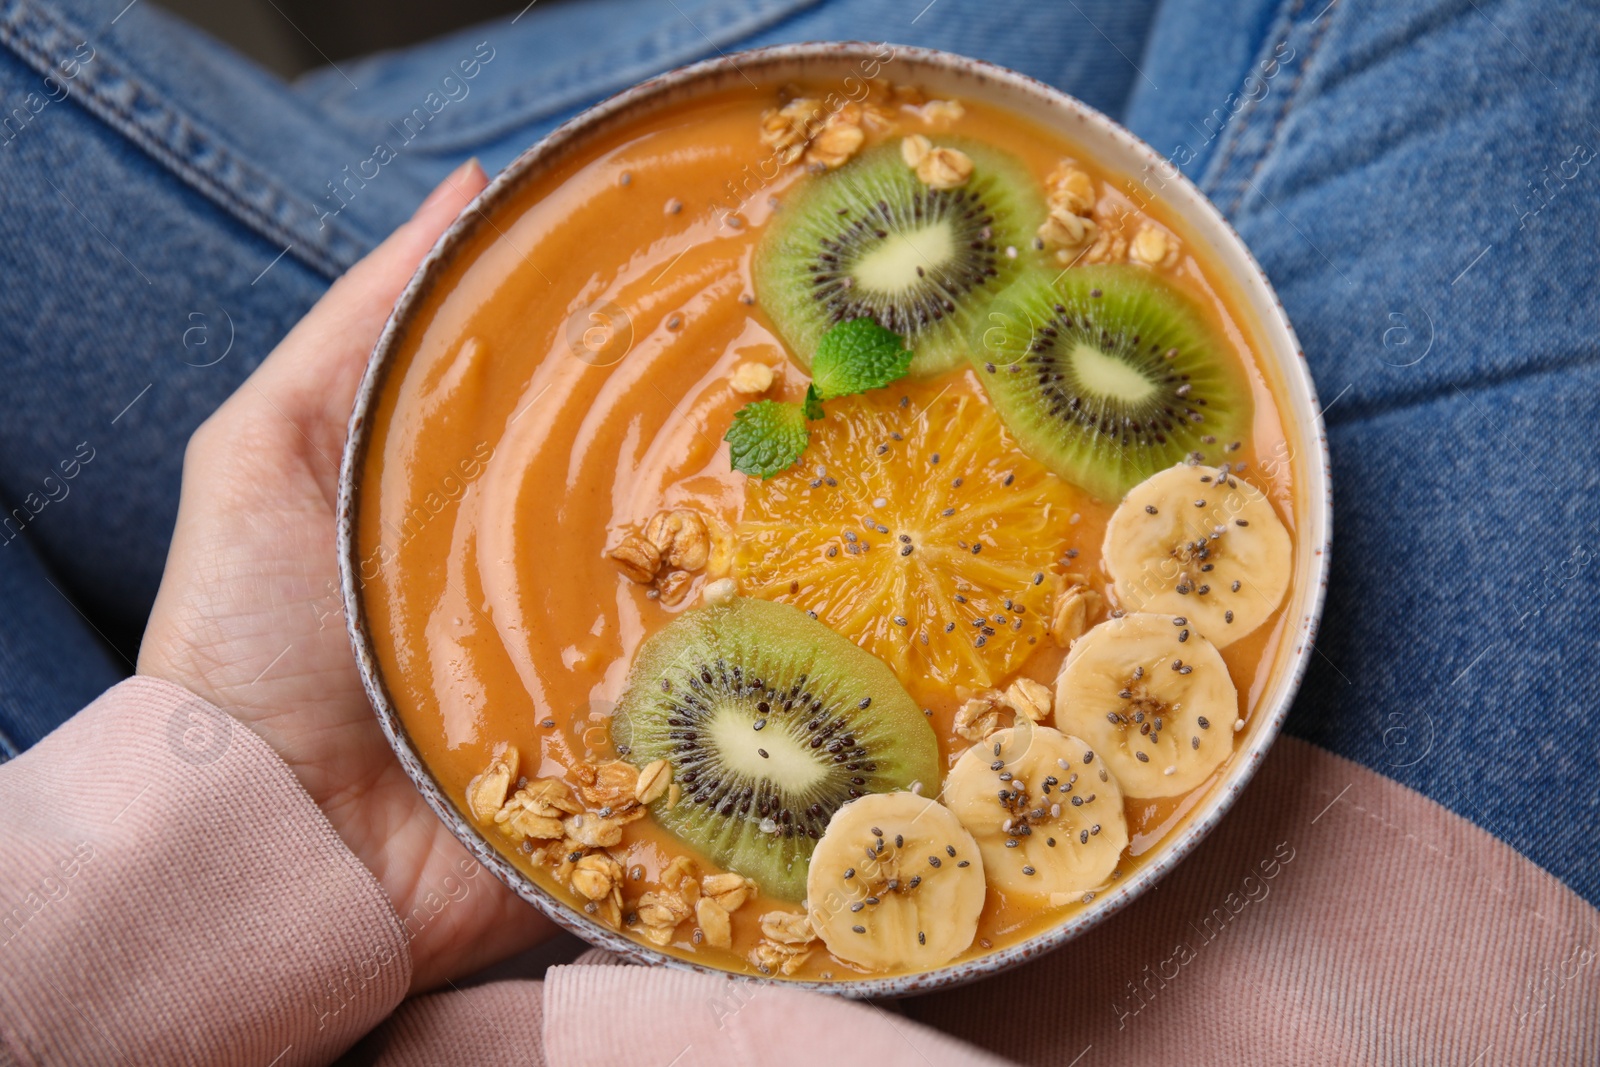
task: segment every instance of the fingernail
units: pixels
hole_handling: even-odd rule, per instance
[[[473,157],[459,166],[438,185],[418,207],[417,213],[420,213],[453,191],[474,172],[482,174],[481,165],[477,157]]]

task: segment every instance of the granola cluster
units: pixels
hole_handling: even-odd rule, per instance
[[[974,167],[969,155],[957,149],[934,146],[929,138],[921,134],[912,134],[901,141],[901,156],[904,162],[915,171],[919,180],[931,188],[944,190],[958,187],[970,180]]]
[[[606,852],[591,852],[582,855],[572,866],[568,881],[572,889],[586,899],[585,911],[596,916],[612,927],[619,927],[622,921],[624,872],[620,862]]]
[[[1161,228],[1149,223],[1144,223],[1129,245],[1129,261],[1160,269],[1170,269],[1178,264],[1180,256],[1180,246],[1177,238]]]
[[[854,155],[865,142],[868,124],[879,120],[876,112],[854,101],[840,103],[831,107],[822,100],[799,95],[778,108],[765,110],[761,117],[761,142],[773,150],[780,163],[787,164],[803,158],[806,164],[834,170]]]
[[[764,937],[751,949],[749,959],[763,975],[780,973],[786,976],[793,975],[815,951],[817,936],[806,914],[784,911],[772,911],[760,916],[759,927]]]
[[[492,817],[494,823],[504,833],[519,843],[526,840],[556,840],[565,836],[565,820],[582,813],[582,809],[573,798],[564,783],[552,780],[530,782],[515,792]]]
[[[692,937],[695,944],[704,944],[719,948],[729,948],[732,944],[732,915],[753,896],[757,888],[754,882],[738,874],[726,872],[698,877],[697,867],[690,858],[679,856],[660,873],[659,888],[643,893],[629,918],[646,940],[660,947],[670,944],[679,926],[692,917],[697,925]]]
[[[1054,642],[1064,649],[1094,625],[1105,606],[1102,596],[1088,585],[1087,579],[1080,575],[1068,574],[1066,586],[1055,594],[1049,631]]]
[[[1001,701],[1018,715],[1038,724],[1053,712],[1054,699],[1051,688],[1033,679],[1023,676],[1016,679],[1003,693]]]
[[[862,99],[840,99],[834,94],[822,100],[791,89],[785,91],[782,105],[762,112],[760,123],[760,139],[783,165],[799,161],[819,170],[833,170],[843,165],[863,147],[870,133],[883,133],[892,128],[902,108],[930,126],[944,126],[961,117],[965,110],[957,101],[929,100],[915,87],[894,85],[883,78],[868,80]]]
[[[1065,266],[1087,256],[1086,248],[1091,251],[1097,246],[1102,235],[1102,227],[1094,218],[1097,199],[1094,181],[1088,173],[1067,160],[1062,160],[1046,179],[1046,200],[1048,215],[1037,231],[1042,247],[1054,250],[1058,262]]]
[[[699,886],[694,877],[694,863],[686,857],[680,856],[672,861],[660,876],[660,888],[642,894],[629,918],[636,923],[642,936],[653,944],[663,947],[672,941],[677,927],[694,914],[699,895]]]
[[[1004,690],[992,690],[973,697],[964,702],[956,713],[953,729],[957,735],[974,742],[980,741],[1004,727],[1004,713],[1010,711],[1015,721],[1025,718],[1032,722],[1041,722],[1052,713],[1054,700],[1049,687],[1031,678],[1020,676]]]
[[[1177,237],[1160,227],[1142,220],[1130,239],[1127,230],[1134,217],[1124,206],[1111,202],[1100,203],[1093,178],[1071,160],[1062,160],[1046,179],[1047,218],[1038,229],[1039,247],[1054,250],[1057,262],[1063,265],[1131,262],[1155,269],[1170,269],[1178,263],[1181,250]]]
[[[509,744],[496,752],[488,768],[468,786],[468,807],[476,821],[493,827],[525,852],[551,865],[557,879],[585,898],[584,911],[615,927],[621,925],[623,872],[619,863],[603,850],[622,842],[623,827],[646,814],[637,789],[642,773],[622,760],[576,767],[577,794],[563,780],[518,778],[519,751]]]
[[[637,583],[649,586],[662,603],[671,606],[680,603],[691,587],[695,573],[704,570],[711,561],[716,548],[711,527],[698,511],[687,507],[659,510],[641,530],[628,533],[608,554],[628,578]]]
[[[1128,250],[1128,239],[1122,228],[1125,216],[1110,211],[1098,213],[1096,224],[1098,231],[1094,241],[1082,255],[1081,261],[1086,264],[1117,263],[1125,261]]]
[[[638,769],[624,760],[580,764],[572,770],[576,791],[560,780],[518,778],[518,749],[508,745],[498,749],[486,770],[468,786],[468,809],[479,823],[493,827],[531,856],[549,865],[556,880],[583,899],[584,912],[615,928],[634,927],[650,943],[664,947],[672,942],[680,925],[694,919],[693,943],[728,949],[732,944],[732,915],[758,892],[755,882],[729,871],[701,876],[693,860],[680,855],[661,872],[655,887],[642,893],[629,909],[623,892],[630,879],[621,862],[606,850],[621,844],[624,826],[644,816],[647,806],[665,797],[670,808],[680,792],[669,763],[658,759]],[[644,870],[637,867],[632,880],[640,880]]]

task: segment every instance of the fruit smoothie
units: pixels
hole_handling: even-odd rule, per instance
[[[501,205],[425,299],[375,405],[357,519],[363,604],[385,687],[428,768],[486,840],[572,909],[655,950],[731,972],[825,981],[917,972],[983,956],[1062,923],[1155,856],[1224,773],[1286,656],[1296,468],[1250,322],[1209,254],[1161,204],[1060,136],[997,109],[889,81],[748,87],[680,104],[590,141]]]

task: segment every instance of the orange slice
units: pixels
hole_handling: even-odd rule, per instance
[[[810,424],[810,445],[797,466],[766,481],[750,480],[732,565],[742,593],[797,605],[888,663],[904,684],[914,689],[992,686],[1018,668],[1046,637],[1050,599],[1059,584],[1059,563],[1078,491],[1018,450],[988,403],[967,376],[951,387],[907,385],[829,402],[825,419]]]

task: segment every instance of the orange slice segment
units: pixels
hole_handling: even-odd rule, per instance
[[[990,687],[1017,669],[1047,636],[1049,600],[1059,584],[1059,564],[1078,491],[1019,451],[968,376],[952,387],[907,386],[829,402],[825,419],[810,424],[810,446],[797,466],[766,481],[750,480],[732,564],[742,593],[797,605],[885,661],[909,689]]]

